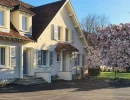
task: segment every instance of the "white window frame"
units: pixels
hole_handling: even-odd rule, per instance
[[[0,24],[1,27],[5,26],[4,25],[4,12],[5,11],[1,10],[0,11],[2,15],[2,19],[0,20],[2,20],[2,24]]]
[[[6,47],[2,46],[0,48],[0,67],[6,67],[6,52]],[[4,48],[5,50],[5,59],[4,63],[5,63],[4,65],[1,65],[1,48]]]
[[[22,16],[22,30],[24,31],[28,31],[28,26],[27,25],[28,21],[26,16]],[[23,28],[23,23],[25,26]],[[24,19],[25,23],[23,21]],[[25,28],[25,29],[24,30],[24,28]]]

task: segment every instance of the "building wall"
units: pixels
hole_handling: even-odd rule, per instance
[[[6,49],[6,54],[5,59],[6,57],[5,61],[6,59],[6,66],[2,67],[1,65],[0,68],[0,79],[3,78],[3,79],[10,78],[19,78],[20,76],[19,72],[20,74],[20,66],[19,68],[20,64],[20,53],[19,49],[22,44],[23,43],[21,43],[17,41],[13,41],[0,39],[0,46],[4,46]],[[10,46],[15,46],[16,48],[16,66],[15,67],[11,67],[10,64]]]
[[[56,46],[59,41],[53,40],[52,37],[53,32],[53,28],[52,28],[54,24],[59,25],[57,26],[62,26],[63,30],[63,32],[62,37],[63,37],[61,42],[65,42],[65,28],[67,28],[71,30],[75,30],[75,40],[73,44],[72,45],[76,47],[79,51],[79,54],[84,54],[85,57],[86,53],[86,52],[84,48],[83,47],[82,43],[79,38],[78,32],[76,31],[72,21],[66,8],[65,6],[54,18],[41,35],[38,39],[38,41],[37,42],[25,43],[17,41],[1,40],[0,38],[0,45],[4,45],[8,47],[11,46],[16,46],[16,66],[13,68],[10,67],[10,66],[6,68],[0,68],[0,76],[2,76],[4,78],[19,78],[20,76],[20,57],[20,47],[22,44],[23,48],[32,48],[32,51],[29,53],[32,55],[30,59],[31,65],[30,63],[29,68],[30,74],[28,75],[34,75],[35,72],[51,72],[51,75],[56,75],[59,70],[60,72],[60,62],[57,62],[56,60],[57,54],[55,50]],[[51,67],[49,66],[49,62],[48,60],[48,65],[43,67],[37,67],[37,62],[36,64],[37,57],[36,59],[37,50],[43,50],[54,51],[53,67]],[[21,21],[17,21],[22,17],[18,17],[18,20],[16,16],[18,16],[18,12],[12,12],[11,15],[11,21],[15,26],[18,29],[16,30],[20,30],[22,23],[21,25]],[[70,66],[71,66],[70,70],[75,74],[75,71],[74,66],[75,68],[74,61],[74,57],[73,59],[72,57]],[[31,26],[31,22],[30,22],[29,26],[30,28]],[[29,20],[31,21],[31,17]],[[82,66],[81,64],[80,66]],[[48,56],[49,58],[49,55]]]
[[[0,26],[0,31],[6,32],[9,33],[10,29],[10,9],[6,7],[2,6],[0,6],[0,10],[3,11],[4,17],[3,15],[4,20],[3,23],[4,21],[4,26]]]
[[[34,72],[50,72],[53,74],[51,75],[56,75],[58,70],[59,72],[60,70],[60,62],[57,62],[56,59],[57,56],[55,55],[57,54],[55,50],[56,47],[58,42],[60,41],[53,40],[52,37],[53,32],[53,28],[52,28],[54,24],[59,25],[57,26],[62,26],[63,30],[63,35],[62,33],[63,38],[62,42],[66,41],[65,40],[64,31],[65,33],[65,28],[67,28],[71,30],[75,30],[76,31],[75,28],[67,10],[65,6],[55,17],[47,27],[38,39],[37,43],[33,44],[35,43],[30,43],[25,46],[31,46],[35,48],[36,49],[41,50],[45,50],[54,51],[54,61],[53,59],[54,63],[53,61],[54,66],[52,67],[49,66],[49,65],[45,67],[36,67],[36,63],[35,62],[34,68]],[[86,53],[85,49],[84,49],[81,41],[80,41],[78,33],[76,32],[75,35],[75,40],[73,44],[72,45],[76,47],[79,51],[80,54],[84,54],[85,57]],[[73,72],[73,74],[75,74],[74,63],[74,59],[72,59],[72,61],[70,65],[71,65],[71,69]]]
[[[17,32],[18,30],[21,35],[27,34],[32,35],[32,15],[18,11],[13,11],[15,12],[11,12],[11,21],[13,25],[14,25],[17,30]],[[26,30],[22,30],[22,16],[25,16],[27,19],[27,30],[25,31]]]

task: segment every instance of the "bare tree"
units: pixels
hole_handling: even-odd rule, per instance
[[[106,26],[108,26],[110,24],[109,17],[108,18],[105,14],[103,15],[90,14],[88,15],[84,18],[82,19],[81,23],[81,27],[84,33],[85,33],[85,37],[87,33],[95,33],[95,29],[97,26],[103,28]]]

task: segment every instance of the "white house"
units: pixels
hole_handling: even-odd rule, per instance
[[[86,55],[87,43],[83,34],[80,27],[73,9],[69,0],[62,0],[48,4],[36,7],[33,6],[25,3],[18,0],[0,0],[0,79],[17,78],[22,78],[25,76],[43,77],[47,82],[51,82],[51,77],[56,76],[60,79],[68,80],[72,80],[72,75],[77,73],[76,72],[76,67],[83,67],[84,65],[85,59],[84,59]]]

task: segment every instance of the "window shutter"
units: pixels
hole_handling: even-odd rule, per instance
[[[74,43],[75,34],[75,30],[72,30],[71,35],[71,43]]]
[[[11,67],[15,67],[16,65],[16,47],[15,46],[11,46],[10,49],[10,65]]]
[[[84,65],[84,59],[85,61],[84,56],[83,54],[82,57],[82,65],[84,68],[85,63]]]
[[[78,59],[77,54],[74,54],[75,65],[76,67],[78,63]]]
[[[54,25],[54,39],[57,40],[58,40],[58,26],[56,25]]]
[[[37,65],[38,67],[41,66],[41,50],[37,50]]]
[[[50,60],[49,62],[50,68],[53,64],[53,51],[50,51],[49,56]]]

